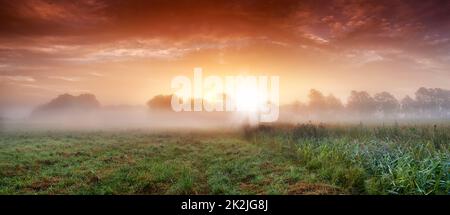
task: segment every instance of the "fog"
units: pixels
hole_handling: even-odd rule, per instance
[[[164,130],[196,130],[225,129],[233,129],[245,124],[245,118],[242,114],[221,112],[212,113],[202,112],[183,112],[179,113],[167,111],[152,111],[144,106],[142,107],[118,108],[102,108],[94,110],[47,111],[46,113],[38,116],[34,115],[30,112],[24,118],[23,113],[14,115],[13,111],[3,112],[3,116],[8,116],[0,118],[0,129],[7,131],[8,130],[118,130],[139,129],[159,131]]]
[[[178,113],[167,111],[150,111],[146,106],[141,107],[119,108],[115,109],[107,108],[101,108],[97,110],[64,112],[56,111],[37,116],[33,116],[30,111],[29,116],[24,117],[22,112],[14,116],[14,111],[4,112],[10,114],[0,119],[0,129],[4,131],[25,130],[85,130],[89,131],[106,130],[147,130],[151,131],[196,130],[232,130],[241,128],[250,125],[258,125],[256,121],[251,122],[250,118],[255,117],[253,113],[221,112],[182,112]],[[314,114],[295,111],[285,107],[281,107],[279,119],[271,124],[286,123],[293,124],[306,123],[349,124],[378,124],[427,123],[441,123],[450,122],[449,117],[436,117],[437,114],[425,117],[418,113],[412,113],[407,115],[401,114],[386,116],[379,114],[367,115],[363,115],[350,112]]]
[[[259,119],[261,115],[256,112],[174,112],[171,107],[171,95],[158,95],[148,101],[146,105],[138,106],[121,105],[117,106],[104,106],[91,94],[83,94],[76,96],[64,94],[44,104],[36,107],[28,106],[0,106],[0,130],[113,130],[142,129],[155,131],[166,130],[210,130],[237,129],[243,126],[255,126],[259,124]],[[327,96],[323,95],[319,90],[311,89],[308,103],[296,102],[280,106],[278,119],[271,124],[284,123],[295,124],[304,123],[353,124],[391,124],[446,123],[450,122],[450,91],[437,88],[419,88],[416,92],[414,98],[407,96],[399,101],[388,92],[377,93],[373,97],[365,91],[352,91],[348,100],[345,104],[331,94]]]

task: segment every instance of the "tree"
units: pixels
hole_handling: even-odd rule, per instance
[[[426,113],[427,114],[431,113],[433,108],[437,105],[434,104],[435,101],[434,101],[432,93],[432,89],[429,89],[422,87],[418,89],[415,94],[418,107],[418,108],[422,113]]]
[[[417,110],[417,106],[416,101],[409,96],[407,94],[401,101],[401,109],[403,113],[409,113],[413,112]]]
[[[147,102],[147,106],[152,110],[166,110],[164,111],[172,110],[171,105],[171,103],[172,95],[157,95]]]
[[[325,96],[319,91],[314,89],[311,89],[308,96],[309,98],[309,107],[314,111],[321,111],[325,110],[327,105]]]
[[[391,94],[387,92],[382,92],[374,95],[374,100],[376,104],[377,110],[381,112],[385,115],[391,114],[395,112],[399,109],[400,105],[397,99]]]
[[[361,114],[372,114],[376,109],[376,105],[375,101],[370,95],[370,94],[365,91],[355,91],[353,90],[348,100],[347,108],[350,110],[355,111]]]
[[[447,115],[449,110],[450,104],[450,91],[438,88],[431,88],[427,89],[427,88],[422,87],[417,90],[415,94],[418,107],[422,113],[429,115],[427,116],[436,115],[440,116]]]
[[[69,116],[75,114],[84,113],[97,110],[101,108],[101,104],[100,103],[93,94],[83,94],[75,96],[68,94],[62,94],[53,99],[49,102],[34,109],[31,114],[31,118],[37,118],[48,117],[49,115],[58,116]]]
[[[342,110],[343,106],[343,105],[340,99],[336,98],[333,94],[329,94],[326,98],[326,106],[328,110],[333,111],[337,111]]]
[[[294,102],[288,105],[283,106],[284,109],[285,107],[285,110],[297,113],[304,113],[307,107],[307,105],[303,103],[302,102],[297,100],[297,101]]]

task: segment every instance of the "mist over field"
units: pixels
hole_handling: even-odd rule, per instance
[[[174,112],[171,107],[172,95],[159,95],[152,98],[143,106],[118,105],[105,107],[94,94],[63,94],[43,104],[26,111],[10,112],[0,119],[0,194],[246,194],[330,195],[345,194],[412,194],[417,195],[448,194],[450,188],[449,173],[450,113],[450,91],[438,88],[419,88],[412,98],[407,96],[399,101],[387,91],[371,95],[364,91],[352,91],[345,103],[331,94],[326,96],[318,90],[310,89],[307,101],[281,105],[278,120],[271,123],[257,123],[257,112]]]
[[[239,129],[247,125],[253,126],[257,124],[258,112],[245,111],[241,112],[174,112],[171,108],[171,96],[158,95],[149,100],[146,105],[138,106],[123,105],[111,106],[103,106],[93,94],[82,94],[78,96],[64,94],[44,104],[27,111],[16,114],[12,111],[8,114],[3,113],[1,120],[3,129],[63,129],[88,130],[119,129],[178,130],[213,129]],[[450,91],[437,88],[419,88],[415,94],[415,99],[408,96],[399,101],[394,96],[387,92],[378,93],[373,96],[364,91],[352,91],[348,101],[344,103],[331,94],[325,97],[319,90],[311,89],[309,93],[309,101],[305,103],[299,102],[280,106],[279,119],[271,124],[325,123],[332,124],[357,124],[362,123],[376,125],[411,124],[435,124],[448,123],[450,119]]]

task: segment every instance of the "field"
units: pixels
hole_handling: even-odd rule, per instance
[[[295,125],[262,126],[234,131],[161,132],[157,133],[145,131],[99,131],[95,132],[31,131],[2,132],[0,138],[0,194],[450,194],[450,127],[446,125],[388,126],[368,126],[358,125],[350,126],[301,124]]]

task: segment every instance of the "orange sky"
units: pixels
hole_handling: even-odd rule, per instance
[[[345,99],[351,90],[366,90],[371,93],[390,91],[399,98],[407,94],[413,94],[420,86],[450,88],[450,5],[449,1],[258,1],[145,1],[141,0],[123,1],[116,0],[104,1],[98,0],[62,1],[28,0],[18,1],[0,0],[0,106],[12,106],[21,104],[34,105],[45,102],[60,94],[92,93],[104,104],[143,104],[156,94],[171,94],[170,81],[176,75],[193,76],[193,67],[203,67],[205,75],[280,75],[281,102],[286,103],[296,100],[305,100],[309,89],[315,88]]]

